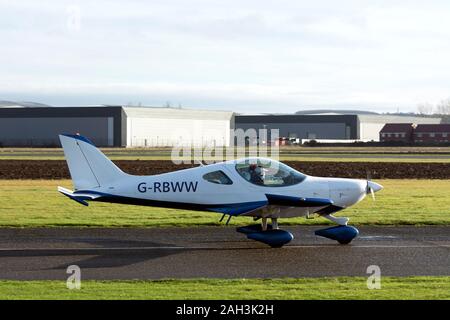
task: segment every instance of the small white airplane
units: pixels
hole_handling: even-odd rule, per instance
[[[58,191],[75,201],[87,206],[89,201],[96,201],[215,212],[223,214],[221,220],[228,215],[227,225],[232,216],[251,216],[255,221],[261,219],[261,224],[238,228],[237,231],[246,234],[248,238],[265,243],[273,247],[280,247],[292,240],[293,236],[290,232],[278,229],[278,218],[307,217],[317,214],[337,224],[337,226],[315,231],[316,234],[346,244],[358,235],[358,229],[347,225],[349,219],[345,217],[334,217],[333,213],[349,207],[359,202],[370,192],[374,198],[374,193],[382,189],[381,185],[369,180],[314,177],[299,172],[280,162],[264,158],[247,158],[202,166],[168,173],[149,176],[137,176],[124,173],[85,137],[78,135],[61,134],[60,138],[75,190],[58,187]],[[271,219],[271,226],[266,222]]]

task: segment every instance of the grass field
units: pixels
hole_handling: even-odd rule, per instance
[[[91,202],[90,207],[85,207],[63,196],[55,190],[58,185],[71,188],[71,180],[0,180],[0,226],[15,227],[72,226],[101,227],[148,227],[171,226],[196,226],[219,225],[220,214],[215,213],[187,211],[182,210],[100,203]],[[400,224],[417,225],[450,225],[450,180],[376,180],[384,186],[383,190],[377,193],[377,199],[375,203],[369,196],[356,206],[337,214],[351,217],[351,224],[394,225]],[[297,224],[327,224],[327,220],[322,218],[311,219],[297,218],[280,220],[282,225]],[[241,225],[251,223],[251,217],[239,217],[231,220],[231,225]]]
[[[194,299],[212,299],[216,300],[237,299],[266,299],[270,300],[279,299],[450,299],[450,277],[381,277],[381,289],[368,290],[366,277],[339,277],[337,278],[270,279],[217,279],[134,281],[82,281],[80,290],[67,290],[65,281],[0,281],[0,299],[177,299],[181,300]]]
[[[300,161],[304,162],[311,161],[367,162],[427,162],[450,163],[450,147],[362,147],[358,148],[330,147],[317,147],[313,148],[301,147],[282,147],[279,151],[279,159],[283,161]],[[171,148],[105,148],[101,150],[113,160],[171,160]],[[63,149],[55,148],[0,148],[0,160],[64,160]],[[203,160],[207,161],[210,157],[205,156]]]

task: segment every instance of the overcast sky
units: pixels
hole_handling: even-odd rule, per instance
[[[168,101],[175,106],[255,112],[290,112],[302,109],[335,108],[353,108],[378,111],[415,111],[418,103],[435,103],[450,96],[450,1],[298,1],[191,0],[133,1],[0,1],[0,100],[27,100],[57,105],[141,103],[145,105],[162,106]]]

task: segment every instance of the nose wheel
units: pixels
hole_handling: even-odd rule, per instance
[[[358,236],[359,232],[358,229],[352,226],[342,225],[337,225],[339,226],[334,226],[329,228],[318,230],[315,231],[315,234],[329,239],[336,240],[338,243],[343,244],[349,244],[354,238]]]

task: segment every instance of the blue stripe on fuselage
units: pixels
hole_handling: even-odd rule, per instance
[[[207,204],[189,203],[165,201],[138,198],[114,195],[111,194],[88,190],[77,190],[74,194],[81,193],[101,195],[101,197],[91,200],[94,201],[116,203],[135,205],[149,206],[169,208],[199,211],[209,211],[233,215],[238,215],[246,213],[267,205],[268,201],[258,201],[237,203],[225,204]]]

